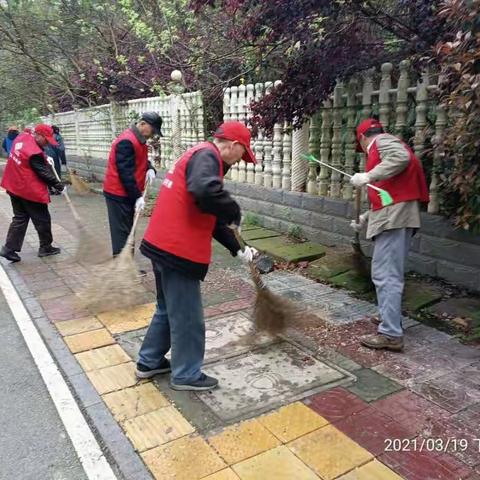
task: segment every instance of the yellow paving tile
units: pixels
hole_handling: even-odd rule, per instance
[[[108,330],[112,333],[120,333],[139,329],[148,326],[155,310],[155,303],[150,303],[137,306],[127,309],[117,310],[103,313],[98,315],[99,319]]]
[[[280,446],[237,464],[232,467],[241,480],[258,480],[262,479],[289,480],[318,480],[318,476],[292,453],[286,446]]]
[[[383,464],[377,460],[373,460],[365,465],[354,470],[339,478],[338,480],[402,480],[402,478]]]
[[[127,355],[119,345],[112,345],[76,354],[75,357],[85,371],[95,370],[124,363],[131,361],[130,357]]]
[[[114,344],[115,341],[109,332],[104,328],[95,330],[64,337],[64,339],[72,353],[77,353],[108,345]]]
[[[234,471],[229,468],[228,468],[203,478],[202,480],[239,480],[240,477],[237,476],[234,472]]]
[[[258,418],[258,421],[284,443],[286,443],[326,425],[329,423],[328,421],[300,402],[295,402],[280,409],[268,415]]]
[[[157,480],[198,480],[226,468],[225,464],[203,439],[198,436],[190,436],[179,439],[145,452],[141,454],[142,458]]]
[[[306,464],[311,468],[324,480],[331,480],[357,467],[366,463],[373,458],[371,454],[334,427],[329,424],[288,444],[288,447]]]
[[[94,386],[101,395],[132,386],[136,384],[137,380],[135,374],[135,366],[133,362],[123,364],[105,368],[88,372],[86,374]]]
[[[122,422],[129,419],[158,409],[164,407],[171,406],[168,401],[152,383],[147,383],[134,387],[128,388],[107,394],[103,396],[103,399],[118,422]]]
[[[81,318],[72,320],[60,321],[55,324],[62,336],[74,335],[85,332],[102,328],[103,326],[97,318],[93,317],[85,317]]]
[[[220,433],[208,439],[209,442],[226,462],[231,465],[280,445],[279,441],[255,419],[226,428]]]
[[[128,436],[136,449],[141,452],[150,449],[192,433],[195,431],[194,427],[182,416],[180,412],[173,407],[169,406],[133,418],[126,421],[123,426]]]

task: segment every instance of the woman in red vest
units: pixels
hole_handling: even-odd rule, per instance
[[[31,219],[39,236],[40,246],[38,253],[39,257],[54,255],[60,253],[60,249],[52,246],[51,218],[48,209],[48,204],[50,200],[48,189],[50,187],[60,192],[64,191],[64,187],[55,176],[43,150],[49,144],[56,144],[50,125],[40,124],[34,127],[33,133],[23,133],[17,136],[12,146],[2,180],[1,185],[10,196],[14,215],[12,222],[9,228],[5,244],[0,251],[0,255],[14,263],[22,260],[17,253],[21,251],[30,218]]]
[[[395,351],[403,351],[402,303],[405,263],[412,237],[420,227],[420,202],[429,202],[428,189],[421,164],[409,147],[398,138],[384,132],[382,124],[377,119],[366,119],[357,126],[357,151],[367,154],[366,173],[356,173],[350,180],[357,189],[370,183],[387,191],[394,201],[393,205],[382,207],[377,191],[367,188],[371,209],[361,216],[359,223],[352,221],[352,227],[358,231],[368,224],[367,239],[374,239],[374,251],[372,261],[372,279],[375,285],[380,318],[377,335],[365,337],[361,340],[362,345],[374,349],[385,349]]]
[[[142,253],[152,260],[157,290],[157,307],[141,348],[137,365],[137,377],[148,378],[160,373],[172,372],[170,386],[176,390],[209,390],[217,387],[217,380],[201,372],[205,349],[205,329],[199,282],[205,278],[211,259],[213,237],[227,248],[233,256],[238,256],[245,261],[251,261],[257,250],[249,247],[242,251],[229,225],[240,225],[240,208],[223,187],[223,177],[228,168],[241,160],[255,163],[255,158],[250,147],[250,133],[244,124],[237,122],[226,122],[215,131],[213,143],[203,142],[184,153],[166,175],[141,246]],[[171,348],[171,364],[164,356]]]
[[[104,180],[103,189],[106,200],[110,229],[113,255],[117,255],[124,247],[133,224],[135,210],[143,210],[145,203],[142,195],[147,181],[152,183],[157,172],[148,160],[148,148],[145,142],[154,135],[161,135],[162,118],[155,112],[144,112],[137,123],[133,125],[119,135],[114,141],[111,148]]]

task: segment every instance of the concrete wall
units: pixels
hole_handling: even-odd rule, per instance
[[[310,240],[331,246],[344,244],[349,245],[354,234],[349,225],[354,215],[352,202],[321,197],[314,195],[267,188],[250,184],[227,181],[227,187],[235,196],[245,211],[256,215],[263,226],[287,233],[291,227],[300,227],[303,235]],[[480,291],[480,237],[453,228],[448,220],[440,216],[422,212],[422,228],[414,238],[408,261],[408,268],[413,271],[435,277],[440,277],[448,281],[475,291]],[[92,159],[87,170],[85,160],[77,161],[73,156],[69,161],[69,165],[87,176],[88,172],[93,172],[99,179],[103,177],[105,165],[104,160]],[[366,253],[371,256],[372,242],[364,241],[362,244]]]

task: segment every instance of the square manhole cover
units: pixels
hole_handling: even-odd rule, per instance
[[[303,397],[308,394],[328,388],[340,383],[352,380],[346,374],[318,360],[290,343],[285,342],[262,347],[252,352],[218,362],[205,367],[204,372],[219,379],[219,389],[203,394],[198,394],[199,398],[224,421],[228,421],[248,415],[254,412],[260,413],[267,410]]]
[[[247,314],[239,312],[227,315],[206,320],[206,341],[205,364],[241,354],[259,346],[273,343],[278,341],[266,335],[258,335],[252,336],[253,330],[253,325]],[[121,345],[130,356],[137,362],[138,357],[138,353],[146,333],[146,328],[142,329],[118,335],[116,335]],[[170,359],[170,353],[166,356]]]

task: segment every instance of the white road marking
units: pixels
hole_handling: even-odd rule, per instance
[[[104,456],[95,438],[52,357],[30,317],[13,285],[2,266],[0,264],[0,287],[35,362],[62,421],[76,451],[83,468],[89,480],[118,480]]]

